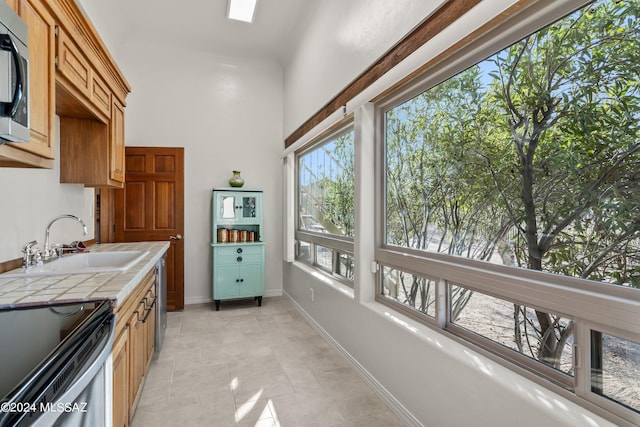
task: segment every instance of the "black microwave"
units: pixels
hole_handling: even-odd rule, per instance
[[[5,1],[0,1],[0,144],[6,141],[17,142],[28,142],[30,121],[29,108],[29,62],[28,39],[28,28],[24,21],[9,7]]]

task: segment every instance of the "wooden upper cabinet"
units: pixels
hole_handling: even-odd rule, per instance
[[[0,166],[37,167],[52,168],[55,154],[55,21],[42,0],[9,0],[8,4],[18,13],[28,26],[28,38],[30,56],[29,61],[30,72],[29,87],[30,100],[29,104],[30,112],[30,141],[25,143],[8,143],[1,147],[0,154]]]
[[[114,142],[113,121],[107,124],[97,120],[71,117],[60,117],[60,183],[81,183],[88,187],[100,187],[123,188],[124,184],[123,168],[124,144],[118,145]]]
[[[91,186],[122,188],[124,180],[124,111],[126,95],[132,90],[91,23],[80,11],[74,0],[5,0],[24,20],[29,30],[30,74],[30,114],[31,134],[29,143],[12,143],[0,144],[0,166],[53,168],[55,153],[55,114],[61,117],[60,142],[61,182],[80,183]],[[96,166],[90,170],[80,171],[89,164]]]
[[[112,98],[112,102],[109,109],[111,116],[107,123],[92,118],[60,117],[60,183],[81,183],[88,187],[98,187],[123,188],[125,177],[124,107],[116,98]]]
[[[66,183],[81,183],[91,187],[123,188],[124,179],[124,132],[125,98],[131,89],[90,22],[83,17],[72,0],[56,0],[51,2],[51,7],[58,20],[56,31],[57,70],[55,74],[56,94],[56,110],[60,118],[60,181]]]

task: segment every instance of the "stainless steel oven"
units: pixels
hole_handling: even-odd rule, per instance
[[[112,363],[111,354],[116,318],[108,301],[70,305],[50,305],[43,307],[4,310],[0,311],[0,395],[5,397],[0,398],[0,426],[22,426],[109,427],[112,423]]]
[[[5,141],[18,142],[28,142],[30,137],[29,90],[29,61],[28,38],[28,28],[24,21],[11,9],[5,1],[0,1],[0,143]]]

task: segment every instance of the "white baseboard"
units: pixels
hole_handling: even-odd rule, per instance
[[[354,369],[363,380],[387,405],[400,418],[410,427],[424,427],[424,425],[416,418],[372,375],[353,357],[325,330],[290,296],[283,290],[283,295],[289,300],[296,309],[305,319],[316,332],[343,357]]]

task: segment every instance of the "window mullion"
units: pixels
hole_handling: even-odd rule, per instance
[[[440,328],[445,329],[447,324],[449,320],[450,306],[450,295],[448,291],[448,287],[445,280],[441,279],[437,281],[436,288],[436,322]]]

